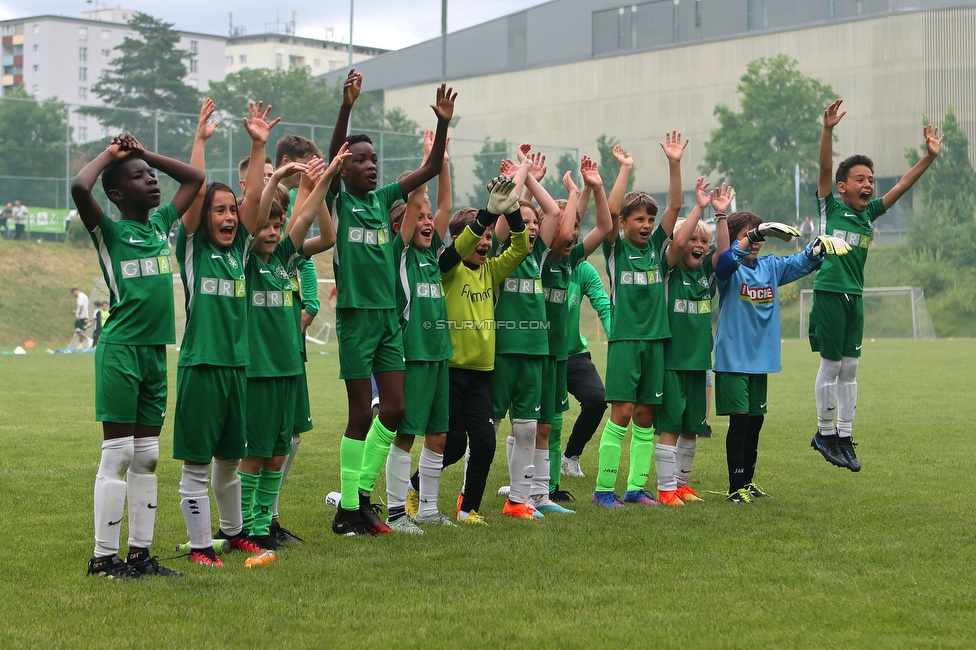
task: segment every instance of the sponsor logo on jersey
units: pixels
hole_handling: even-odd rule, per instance
[[[172,274],[171,259],[169,255],[137,259],[125,260],[120,263],[121,277],[124,279],[159,275]]]
[[[676,313],[699,314],[711,314],[711,300],[699,300],[701,301],[692,300],[676,299],[673,304],[673,311]]]
[[[245,298],[247,294],[246,287],[246,283],[244,279],[237,280],[203,277],[200,282],[200,293],[204,295],[212,295],[220,297],[233,298]]]
[[[374,245],[384,245],[388,243],[389,239],[389,235],[386,228],[378,229],[369,229],[357,227],[353,227],[348,229],[347,240],[351,243]]]
[[[414,295],[419,298],[427,298],[438,299],[442,297],[442,289],[440,283],[424,283],[420,282],[415,284],[415,290]]]
[[[566,302],[567,292],[565,289],[553,288],[544,288],[545,301],[557,304],[563,304]]]
[[[540,280],[536,278],[506,278],[502,285],[502,291],[510,293],[533,294],[544,294],[543,288]]]
[[[486,300],[492,300],[493,292],[491,286],[481,291],[472,291],[470,284],[466,284],[462,287],[461,296],[468,296],[471,302],[474,303],[480,302]]]
[[[280,264],[274,268],[274,275],[280,279],[285,280],[289,280],[289,274]]]
[[[145,240],[139,239],[134,239],[136,238],[130,236],[128,242],[133,244],[140,243],[145,243]]]
[[[571,308],[575,308],[581,304],[581,295],[577,293],[573,293],[571,297],[569,303]]]
[[[251,300],[251,306],[258,308],[274,308],[289,307],[293,306],[293,295],[291,290],[285,291],[256,291],[252,293]]]
[[[862,234],[841,230],[834,230],[833,235],[845,241],[853,248],[860,248],[865,249],[869,248],[872,237],[867,234]]]
[[[751,302],[755,305],[768,304],[772,304],[775,300],[773,287],[769,286],[761,287],[749,287],[746,283],[742,283],[740,290],[740,300]]]

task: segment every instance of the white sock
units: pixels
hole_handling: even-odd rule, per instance
[[[128,547],[149,549],[153,541],[155,520],[158,502],[157,478],[155,472],[159,456],[159,437],[151,437],[135,438],[133,442],[133,457],[127,475],[128,508],[129,514],[129,530]]]
[[[435,515],[438,511],[439,488],[443,465],[443,455],[427,448],[423,447],[420,454],[419,465],[420,484],[419,495],[420,504],[418,510],[418,515]]]
[[[243,523],[240,479],[237,470],[240,461],[236,459],[215,459],[212,464],[213,470],[211,483],[218,511],[220,529],[230,537],[237,535],[242,531]]]
[[[676,447],[676,475],[675,473],[676,485],[679,487],[687,485],[691,474],[694,457],[696,453],[697,443],[697,438],[691,438],[679,437]]]
[[[675,477],[675,473],[677,450],[676,446],[670,445],[665,445],[659,442],[655,447],[654,452],[654,461],[656,470],[658,477],[658,491],[673,491],[677,489]]]
[[[859,362],[858,358],[852,357],[843,357],[837,383],[837,434],[842,437],[850,437],[852,433],[853,420],[855,416],[857,395],[857,388],[856,375]]]
[[[288,475],[291,466],[297,453],[300,442],[300,436],[297,434],[293,434],[291,441],[291,446],[292,450],[290,454],[286,456],[282,468],[282,475],[281,484],[283,487],[285,479]],[[280,488],[277,496],[276,496],[273,508],[273,519],[277,519],[279,513],[278,511],[280,495]]]
[[[103,557],[117,554],[119,550],[121,523],[125,509],[126,485],[124,477],[133,457],[133,436],[122,437],[103,441],[100,462],[94,485],[94,557]]]
[[[834,435],[834,419],[836,414],[837,398],[837,380],[841,367],[841,361],[833,361],[821,358],[821,362],[815,382],[815,389],[817,405],[818,427],[821,435]]]
[[[395,507],[404,508],[409,487],[411,464],[411,455],[396,445],[391,444],[386,466],[386,475],[388,506],[391,509]]]
[[[513,423],[514,442],[511,459],[509,463],[510,483],[510,489],[509,500],[513,503],[525,503],[529,497],[531,482],[535,472],[534,459],[537,422],[533,420],[515,419]]]
[[[548,496],[549,492],[550,474],[550,470],[549,449],[535,449],[533,458],[534,464],[534,472],[530,490],[530,496],[534,497],[539,496]]]
[[[213,543],[211,526],[210,501],[208,495],[208,465],[193,465],[183,464],[179,490],[181,497],[181,502],[180,506],[185,520],[191,548],[202,549],[212,547]]]
[[[512,455],[515,445],[515,440],[514,435],[509,435],[506,439],[506,454],[507,462],[510,467],[512,460]]]

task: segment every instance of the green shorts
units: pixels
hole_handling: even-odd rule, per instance
[[[246,455],[246,367],[227,367],[198,365],[178,368],[176,414],[174,426],[174,441],[173,458],[198,463],[208,463],[215,457],[240,459]]]
[[[548,356],[546,360],[543,373],[542,390],[542,400],[539,420],[540,424],[552,424],[554,416],[568,410],[567,369],[567,360],[557,361],[554,356]]]
[[[515,354],[497,354],[495,360],[494,369],[492,373],[492,393],[495,422],[501,421],[510,411],[512,419],[538,420],[540,416],[542,397],[543,370],[546,357],[542,356]]]
[[[606,401],[611,402],[626,402],[651,405],[661,404],[664,393],[664,340],[652,341],[613,341],[608,344],[606,383]]]
[[[864,319],[862,296],[824,291],[814,291],[814,300],[810,315],[809,336],[812,351],[819,352],[821,357],[829,360],[838,361],[845,357],[860,357],[862,343]]]
[[[95,402],[96,420],[104,422],[150,426],[162,426],[167,405],[167,357],[165,345],[124,345],[104,342],[95,348]]]
[[[410,361],[406,363],[404,379],[404,400],[406,408],[397,433],[411,435],[424,435],[428,433],[447,433],[449,423],[449,381],[448,360],[441,361]]]
[[[664,394],[661,402],[654,412],[654,426],[659,432],[693,434],[704,434],[707,430],[705,384],[705,371],[673,370],[664,370]]]
[[[336,310],[336,333],[338,340],[340,371],[340,378],[344,380],[368,379],[372,373],[404,370],[404,353],[401,330],[395,310],[342,308]]]
[[[746,413],[750,416],[764,415],[767,411],[767,386],[768,374],[755,374],[715,372],[715,389],[716,411],[717,415],[727,415],[741,413]]]
[[[286,377],[252,377],[247,379],[247,422],[246,427],[247,455],[262,458],[270,458],[274,456],[285,456],[291,453],[291,440],[294,430],[295,400],[298,376]]]
[[[303,362],[301,374],[296,376],[297,384],[295,394],[295,408],[293,424],[293,435],[297,435],[308,431],[313,428],[308,392],[307,375],[305,365]]]

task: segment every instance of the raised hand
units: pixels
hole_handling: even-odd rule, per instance
[[[519,165],[510,159],[504,159],[500,165],[500,172],[503,176],[514,177],[518,171]]]
[[[517,152],[517,158],[520,163],[525,162],[529,157],[529,153],[531,149],[531,144],[527,143],[523,143],[518,147]]]
[[[659,143],[663,150],[669,161],[674,162],[680,162],[684,150],[687,146],[690,140],[686,138],[682,144],[681,138],[682,134],[675,130],[665,134],[665,142]]]
[[[545,176],[547,172],[546,161],[546,156],[540,152],[537,152],[528,156],[531,161],[531,166],[528,173],[537,181],[541,181]]]
[[[265,107],[263,101],[258,101],[256,108],[254,102],[249,102],[249,118],[243,118],[244,126],[251,137],[253,141],[263,144],[267,142],[271,130],[281,119],[279,116],[269,123],[267,120],[270,115],[272,106],[269,104]]]
[[[352,155],[349,149],[349,144],[345,141],[330,162],[327,169],[325,169],[324,174],[330,178],[331,178],[338,174],[345,159],[346,159]]]
[[[574,192],[579,193],[579,189],[573,179],[572,171],[568,169],[565,173],[562,180],[564,185],[569,193],[571,194]]]
[[[621,166],[632,167],[633,165],[633,160],[630,154],[624,151],[621,145],[618,142],[612,149],[612,154],[617,161]]]
[[[695,192],[696,196],[696,202],[699,208],[703,209],[709,206],[712,201],[714,192],[708,190],[710,183],[706,181],[703,177],[699,177],[696,182]]]
[[[831,129],[839,123],[842,118],[846,115],[846,111],[839,111],[841,105],[843,101],[842,99],[837,99],[828,106],[824,113],[823,126],[826,128]]]
[[[306,163],[303,173],[303,179],[307,178],[313,185],[318,183],[326,174],[327,164],[320,158],[314,157]]]
[[[717,188],[712,199],[711,204],[717,214],[726,214],[735,196],[735,194],[731,186],[723,183],[720,188]]]
[[[931,125],[926,125],[923,130],[926,148],[928,154],[934,156],[938,156],[941,150],[941,146],[945,137],[944,133],[940,138],[938,134],[938,127]]]
[[[200,111],[196,133],[196,137],[207,140],[212,136],[219,124],[219,121],[209,121],[215,111],[215,105],[211,98],[207,97],[204,101]]]
[[[598,166],[590,157],[584,156],[581,161],[580,166],[581,175],[586,186],[593,188],[603,188],[603,180],[599,173]]]
[[[343,86],[343,95],[342,104],[347,107],[351,107],[358,98],[361,92],[363,78],[362,74],[356,72],[354,68],[349,71]]]
[[[519,204],[519,199],[515,192],[515,183],[510,177],[504,176],[498,176],[491,180],[488,185],[489,195],[487,206],[487,212],[498,215],[509,214],[515,210]]]
[[[453,118],[455,101],[457,94],[451,87],[447,87],[446,83],[442,83],[437,89],[435,104],[430,105],[439,120],[449,121]]]
[[[424,159],[427,158],[432,150],[435,134],[433,130],[428,129],[424,131],[423,144]],[[445,143],[444,162],[447,163],[450,159],[447,150],[447,146],[451,140],[448,137]]]
[[[283,179],[298,174],[302,174],[306,173],[313,162],[321,159],[314,158],[308,163],[290,162],[284,165],[280,166],[275,171],[272,178],[279,182]]]

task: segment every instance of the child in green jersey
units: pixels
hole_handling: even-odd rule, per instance
[[[82,169],[71,185],[72,197],[84,225],[91,234],[110,296],[112,318],[105,322],[95,357],[96,418],[102,422],[103,446],[94,491],[95,549],[88,566],[88,574],[131,580],[146,575],[181,575],[160,565],[148,552],[153,539],[157,497],[156,467],[159,454],[159,437],[167,403],[166,345],[175,342],[172,266],[166,233],[189,205],[204,181],[204,174],[188,165],[145,150],[130,134],[115,137],[106,149]],[[99,174],[106,194],[122,215],[118,222],[108,218],[91,193]],[[181,184],[171,201],[160,208],[160,192],[153,167],[165,173]],[[119,558],[120,531],[127,497],[129,513],[129,551],[126,563]]]
[[[655,410],[654,422],[660,436],[653,453],[658,479],[658,501],[663,504],[676,506],[701,499],[688,484],[696,448],[697,436],[706,432],[707,422],[706,393],[706,372],[711,366],[711,296],[710,285],[718,259],[729,247],[729,236],[725,218],[719,219],[716,225],[717,248],[710,253],[712,232],[700,219],[704,209],[710,205],[720,214],[725,215],[733,194],[725,185],[716,193],[708,191],[708,184],[700,177],[696,184],[696,204],[687,218],[676,223],[674,237],[667,246],[661,269],[665,271],[665,298],[671,335],[664,348],[664,387],[661,405]]]
[[[821,354],[820,366],[815,382],[818,428],[811,444],[829,463],[858,472],[861,468],[851,437],[857,394],[856,372],[861,351],[863,328],[863,273],[874,230],[874,222],[908,191],[939,155],[944,136],[939,137],[937,128],[927,124],[923,131],[926,153],[882,198],[874,198],[875,184],[872,161],[864,155],[850,156],[837,166],[836,185],[841,201],[835,199],[831,186],[833,130],[847,112],[839,110],[843,100],[837,99],[825,110],[820,145],[819,161],[820,167],[817,195],[820,218],[820,233],[845,239],[853,251],[843,256],[827,255],[815,278],[809,336],[812,350]]]
[[[658,226],[654,228],[658,207],[654,199],[644,192],[625,193],[633,162],[629,154],[623,158],[631,164],[622,164],[609,198],[611,214],[618,215],[619,230],[612,231],[604,244],[612,306],[606,377],[606,398],[611,404],[611,413],[601,437],[599,470],[593,501],[604,507],[622,507],[624,502],[651,505],[659,503],[644,489],[649,476],[653,447],[653,415],[664,394],[664,341],[671,336],[666,313],[661,268],[664,247],[671,234],[682,203],[680,160],[688,141],[682,142],[680,132],[674,131],[666,134],[665,142],[660,143],[669,163],[668,205]],[[634,423],[630,454],[630,470],[623,502],[615,491],[622,441],[632,419]]]
[[[252,237],[263,228],[268,213],[260,214],[261,193],[247,192],[239,205],[231,188],[215,181],[199,193],[192,207],[184,214],[177,240],[177,251],[186,298],[187,321],[178,364],[176,419],[174,430],[174,457],[184,461],[180,486],[181,504],[191,545],[190,562],[214,566],[223,564],[213,553],[208,482],[212,485],[220,519],[218,537],[227,538],[233,548],[255,553],[264,549],[249,539],[243,528],[240,481],[237,466],[246,451],[246,368],[249,362],[247,330],[248,307],[245,273]],[[280,118],[267,122],[271,107],[259,102],[256,107],[251,102],[244,124],[252,140],[250,159],[263,160],[268,134]],[[207,99],[202,106],[190,162],[199,169],[205,169],[205,145],[218,126],[209,120],[215,109],[212,101]],[[251,187],[263,187],[263,168],[258,165],[250,165],[246,184]],[[213,465],[213,481],[207,481],[211,461]]]
[[[327,198],[336,226],[337,238],[333,259],[337,290],[336,332],[339,343],[340,376],[345,382],[348,401],[348,422],[340,446],[341,502],[333,522],[333,531],[340,535],[371,535],[392,532],[377,516],[370,501],[370,482],[363,480],[362,469],[386,458],[404,411],[403,385],[404,371],[402,335],[396,311],[396,273],[389,215],[394,203],[436,176],[442,167],[449,123],[453,116],[456,93],[444,84],[439,85],[432,108],[438,120],[431,153],[426,162],[402,181],[377,188],[377,156],[370,139],[364,134],[346,137],[350,113],[362,87],[362,76],[352,69],[344,84],[342,101],[330,144],[330,157],[335,155],[345,141],[351,155],[344,161],[340,175],[345,191],[340,191],[339,178],[334,180]],[[379,391],[380,413],[372,420],[370,374],[375,377]]]
[[[249,304],[248,331],[250,361],[247,368],[247,453],[238,468],[241,485],[243,524],[253,541],[265,548],[276,548],[280,545],[271,530],[272,515],[282,479],[282,466],[289,453],[294,428],[295,402],[303,369],[300,344],[300,319],[294,308],[295,295],[290,277],[298,261],[326,250],[335,243],[335,235],[327,211],[320,211],[328,185],[348,154],[344,146],[326,169],[324,161],[316,157],[307,163],[289,163],[277,169],[262,193],[260,213],[271,212],[267,222],[253,241],[251,257],[245,267]],[[287,235],[282,235],[289,196],[280,180],[300,172],[313,184],[313,190],[292,220],[292,226]],[[312,222],[318,216],[321,235],[305,239]]]

